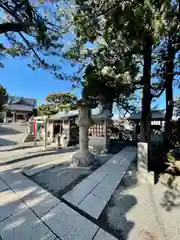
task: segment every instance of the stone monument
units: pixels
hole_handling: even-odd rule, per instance
[[[148,143],[144,141],[144,130],[141,121],[140,136],[140,142],[138,142],[138,160],[137,164],[138,176],[138,180],[140,181],[144,181],[153,184],[155,183],[155,175],[153,170],[152,172],[149,168],[149,158],[148,147]]]
[[[75,153],[72,157],[72,164],[76,166],[82,166],[82,167],[86,166],[90,166],[94,164],[95,164],[95,156],[91,153],[89,152],[88,143],[89,140],[88,133],[89,126],[92,124],[91,113],[89,106],[89,102],[86,101],[82,99],[78,101],[77,104],[79,108],[79,118],[77,122],[77,123],[79,127],[79,151]]]

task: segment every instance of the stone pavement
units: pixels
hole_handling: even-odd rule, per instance
[[[60,239],[69,240],[82,239],[93,240],[115,240],[115,238],[85,217],[54,196],[32,181],[22,174],[19,169],[10,165],[0,166],[0,237],[4,240],[20,240],[18,239],[29,240],[31,239],[36,240],[56,240]],[[118,183],[117,178],[122,178],[123,173],[128,167],[131,161],[128,161],[128,155],[132,158],[135,153],[135,149],[128,148],[122,152],[123,158],[120,153],[114,156],[105,164],[100,167],[99,171],[102,167],[102,172],[96,172],[85,181],[89,182],[95,180],[97,185],[101,186],[100,191],[103,191],[104,184],[100,185],[100,179],[107,179],[103,182],[109,185],[109,191],[112,186],[114,192],[115,185],[116,187]],[[109,174],[108,167],[111,172],[119,166],[119,171],[121,166],[124,170],[118,174],[116,171],[115,178],[108,178]],[[87,188],[91,188],[92,184],[90,183],[89,187],[86,185]],[[103,196],[107,199],[106,195]]]
[[[21,123],[10,123],[8,124],[0,124],[0,150],[3,150],[16,145],[17,143],[21,141],[23,137],[27,130],[27,124]]]
[[[72,190],[66,193],[63,197],[66,201],[77,207],[94,218],[98,219],[109,200],[111,196],[119,184],[125,173],[132,162],[135,158],[137,153],[136,147],[130,147],[128,146],[114,156],[99,168],[73,188]]]
[[[105,236],[110,240],[116,239],[105,232],[96,225],[65,204],[36,184],[18,172],[1,172],[0,175],[1,178],[0,183],[0,235],[3,240],[16,240],[22,239],[45,240],[58,239],[57,236],[61,239],[80,239],[84,240],[101,239]]]
[[[11,169],[18,168],[19,170],[20,171],[25,173],[29,176],[30,176],[44,170],[59,164],[63,162],[69,161],[69,160],[76,150],[77,149],[76,147],[72,147],[61,149],[56,150],[51,147],[49,147],[45,150],[43,146],[37,146],[39,147],[35,147],[23,149],[19,149],[11,151],[7,151],[0,154],[0,166],[5,166],[6,164],[6,168]]]
[[[70,207],[29,179],[19,172],[19,170],[14,170],[7,165],[0,167],[0,235],[3,240],[20,240],[18,239],[29,240],[31,239],[36,240],[55,240],[59,239],[69,240],[73,239],[84,240],[84,239],[91,240],[100,240],[102,239],[115,240],[115,238],[92,222]],[[117,153],[116,160],[114,157],[111,164],[119,162],[120,157]],[[95,179],[99,179],[97,174]],[[99,177],[101,179],[101,173]]]

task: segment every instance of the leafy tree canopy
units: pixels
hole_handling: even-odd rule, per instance
[[[38,106],[38,115],[51,115],[55,114],[60,111],[67,110],[71,110],[76,109],[76,105],[75,104],[77,99],[78,98],[69,92],[56,92],[58,93],[53,93],[49,94],[46,98],[47,104],[43,104]]]
[[[180,118],[180,97],[179,99],[175,101],[175,112],[176,116]]]
[[[62,1],[54,1],[54,3],[50,2],[48,4],[43,1],[17,0],[2,0],[0,3],[0,11],[1,15],[0,24],[0,33],[4,40],[1,40],[0,46],[1,56],[11,55],[12,57],[19,56],[29,56],[33,60],[27,65],[34,70],[37,67],[41,67],[45,69],[48,69],[54,73],[58,78],[62,78],[62,75],[60,73],[60,66],[53,64],[49,63],[49,59],[48,56],[60,56],[63,45],[61,40],[62,34],[63,34],[61,25],[64,20],[63,15],[64,9],[57,8],[56,4],[60,3]],[[1,61],[1,67],[3,67],[3,61]],[[56,5],[56,11],[53,10]],[[63,24],[64,27],[63,30],[65,30],[65,25]]]
[[[59,104],[74,104],[77,99],[78,98],[69,92],[56,92],[58,93],[53,93],[49,94],[46,98],[46,100],[48,103]]]
[[[0,111],[2,111],[3,107],[3,105],[7,102],[8,98],[8,96],[6,88],[4,88],[0,83]]]
[[[53,105],[49,104],[42,104],[38,106],[37,109],[38,116],[49,116],[57,113],[58,112],[54,107]]]

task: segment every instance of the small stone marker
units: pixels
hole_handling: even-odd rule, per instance
[[[138,142],[138,161],[137,165],[138,177],[140,181],[141,181],[150,182],[148,183],[154,184],[154,172],[149,172],[148,165],[148,143],[144,142]]]

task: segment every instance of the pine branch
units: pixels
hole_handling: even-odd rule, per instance
[[[1,34],[9,32],[18,32],[18,33],[22,31],[26,32],[29,27],[33,25],[32,24],[31,22],[26,22],[22,23],[4,23],[0,24],[0,34]]]
[[[31,47],[29,42],[24,36],[22,33],[19,33],[19,34],[27,45],[30,51],[31,50],[32,50],[34,54],[41,64],[44,65],[44,62],[39,56],[34,49],[34,48]]]

